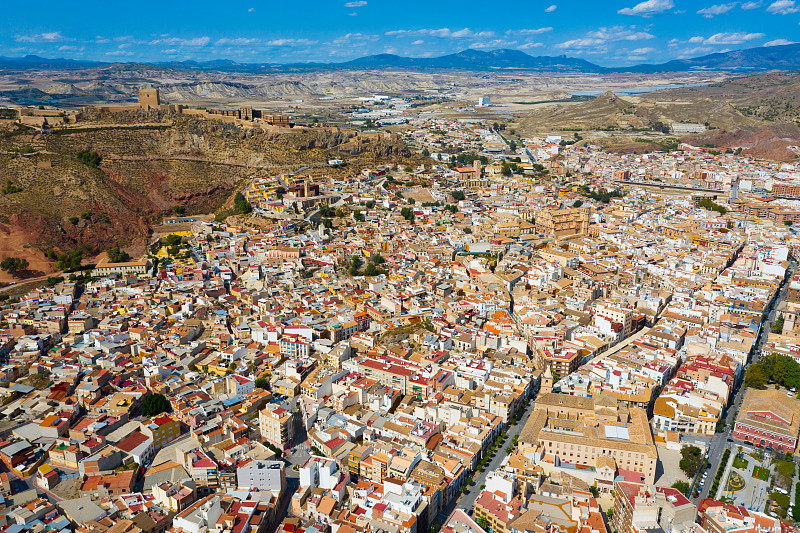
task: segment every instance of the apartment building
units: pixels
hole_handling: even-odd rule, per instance
[[[698,508],[693,504],[677,489],[666,487],[655,487],[649,484],[634,483],[623,481],[617,481],[615,485],[615,494],[612,523],[617,533],[643,533],[659,528],[666,533],[687,533],[695,530],[695,518]]]
[[[140,431],[152,440],[154,448],[158,450],[173,440],[180,436],[181,432],[180,422],[176,419],[167,415],[164,415],[140,422]]]
[[[270,404],[259,412],[259,428],[261,436],[269,443],[284,451],[291,447],[294,435],[294,419],[292,413],[284,406],[274,404]]]

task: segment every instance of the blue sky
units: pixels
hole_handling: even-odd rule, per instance
[[[232,59],[241,62],[338,62],[369,54],[386,52],[418,57],[435,56],[467,49],[517,48],[533,55],[569,55],[607,66],[664,61],[722,51],[800,41],[800,0],[721,1],[717,0],[522,0],[513,1],[437,0],[341,0],[271,1],[256,0],[125,2],[86,0],[80,3],[40,0],[32,13],[30,5],[20,1],[4,7],[4,22],[0,27],[0,56],[16,57],[28,54],[108,61],[147,61]]]

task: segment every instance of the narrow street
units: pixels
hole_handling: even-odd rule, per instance
[[[725,431],[715,434],[709,447],[707,458],[710,465],[707,478],[698,498],[693,497],[695,488],[703,471],[698,473],[696,482],[690,486],[690,499],[696,503],[702,499],[708,497],[713,479],[718,469],[724,451],[729,443],[734,451],[738,442],[734,441],[728,442],[735,421],[735,417],[739,410],[744,396],[745,388],[742,381],[738,387],[730,404],[725,413],[726,419]],[[761,329],[755,343],[748,365],[757,362],[761,357],[761,351],[768,338],[771,324],[777,317],[775,310],[780,302],[785,300],[789,283],[792,277],[797,270],[797,262],[791,259],[787,274],[778,294],[769,308],[761,325]]]
[[[473,479],[473,485],[468,487],[468,491],[453,499],[439,515],[440,520],[447,516],[456,508],[462,509],[467,511],[471,510],[475,502],[481,491],[480,487],[485,483],[488,473],[499,468],[501,464],[507,455],[505,448],[510,445],[513,438],[519,435],[533,410],[535,405],[535,399],[531,399],[521,413],[516,424],[507,429],[507,436],[504,442],[497,450],[494,456],[482,472],[477,472],[471,476]]]

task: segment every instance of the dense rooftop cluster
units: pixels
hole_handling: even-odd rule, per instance
[[[103,261],[86,283],[66,279],[37,288],[2,309],[2,390],[0,532],[55,530],[92,533],[363,532],[422,533],[440,528],[449,533],[586,533],[664,528],[668,531],[784,531],[792,525],[713,493],[697,507],[698,492],[664,486],[664,458],[689,444],[711,449],[717,432],[728,431],[742,446],[795,452],[800,424],[800,403],[790,391],[748,389],[733,428],[726,428],[727,410],[742,395],[740,385],[751,358],[775,352],[800,360],[795,324],[800,303],[800,278],[792,276],[800,242],[794,233],[795,201],[772,193],[774,185],[800,181],[795,170],[683,145],[681,152],[620,156],[563,142],[559,136],[527,140],[511,150],[494,127],[441,122],[422,124],[413,136],[423,145],[467,148],[486,157],[449,169],[440,149],[433,164],[420,168],[379,167],[340,180],[321,175],[258,176],[243,193],[254,212],[220,222],[197,216],[178,216],[163,223],[147,257],[125,262]],[[763,344],[777,307],[782,326]]]

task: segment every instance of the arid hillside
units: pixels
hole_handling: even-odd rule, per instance
[[[639,95],[620,97],[609,92],[588,101],[577,103],[560,103],[538,111],[518,120],[518,130],[526,134],[545,133],[556,131],[577,132],[587,141],[615,151],[640,152],[656,149],[674,142],[674,135],[659,130],[674,123],[704,124],[710,128],[706,133],[686,136],[680,139],[693,144],[743,148],[744,152],[759,157],[783,161],[796,159],[797,154],[786,147],[800,144],[800,75],[793,73],[770,73],[760,75],[736,78],[709,85],[655,91]]]
[[[45,134],[7,124],[5,132],[0,138],[0,160],[6,171],[2,179],[3,192],[0,196],[0,251],[6,238],[25,243],[41,258],[41,250],[52,248],[63,251],[79,249],[89,254],[103,251],[118,244],[140,244],[145,241],[150,225],[177,205],[183,205],[188,213],[212,212],[226,202],[253,177],[295,170],[302,166],[319,167],[330,173],[326,161],[331,158],[345,158],[349,166],[336,172],[355,172],[378,163],[413,162],[411,155],[401,141],[363,137],[349,131],[323,128],[301,128],[267,132],[191,117],[155,113],[131,112],[109,116],[91,116],[77,128]],[[96,167],[81,163],[77,156],[81,150],[98,153],[102,162]]]

